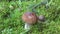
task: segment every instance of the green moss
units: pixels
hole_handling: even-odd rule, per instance
[[[25,32],[24,27],[24,23],[21,17],[22,17],[23,13],[27,11],[28,10],[29,10],[33,11],[31,9],[36,5],[39,3],[40,3],[41,0],[35,0],[31,1],[33,0],[27,1],[23,1],[19,3],[19,1],[13,1],[13,0],[10,2],[9,2],[2,0],[0,3],[0,34],[19,34],[23,32]],[[39,13],[36,13],[38,16],[42,14],[45,15],[46,19],[44,23],[43,21],[42,24],[40,21],[36,23],[38,24],[34,24],[31,29],[31,30],[26,33],[29,34],[60,34],[60,0],[52,0],[52,1],[48,9],[44,7],[46,6],[44,5],[40,5],[42,6],[38,5],[38,7],[35,8],[35,11]],[[13,6],[13,9],[9,7],[11,6],[9,5]],[[29,8],[29,7],[30,7],[31,8]],[[27,8],[28,8],[28,9],[27,9]]]

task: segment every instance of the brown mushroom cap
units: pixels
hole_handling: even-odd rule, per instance
[[[35,13],[31,12],[27,12],[23,14],[22,19],[24,21],[29,24],[33,24],[37,22],[37,17]]]

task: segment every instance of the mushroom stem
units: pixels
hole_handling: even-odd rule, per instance
[[[28,30],[29,30],[31,25],[27,23],[25,23],[25,29]]]

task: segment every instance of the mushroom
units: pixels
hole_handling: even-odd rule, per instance
[[[45,21],[45,16],[44,15],[40,15],[38,18],[39,21]]]
[[[22,19],[25,23],[26,21],[25,25],[25,29],[30,29],[30,27],[31,25],[36,23],[37,21],[37,17],[35,13],[31,12],[27,12],[22,15]]]

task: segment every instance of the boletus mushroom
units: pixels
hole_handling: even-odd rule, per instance
[[[36,14],[32,12],[26,12],[22,15],[22,19],[25,23],[25,29],[30,29],[30,27],[31,25],[36,23],[38,19],[37,18]]]

